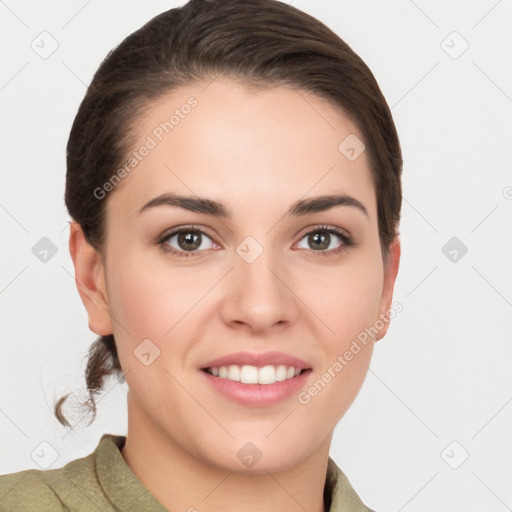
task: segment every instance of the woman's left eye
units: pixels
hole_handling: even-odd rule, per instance
[[[343,231],[338,229],[327,227],[323,227],[321,228],[317,228],[307,233],[301,240],[306,240],[306,244],[310,247],[299,247],[301,248],[312,249],[316,255],[322,255],[326,256],[338,253],[355,244],[352,237]],[[336,242],[336,238],[342,242]]]

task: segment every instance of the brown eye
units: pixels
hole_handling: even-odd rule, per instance
[[[199,233],[186,232],[182,232],[177,235],[177,241],[179,248],[187,251],[191,250],[195,250],[199,248],[201,244],[201,234]]]
[[[329,229],[316,229],[306,234],[301,240],[306,240],[307,247],[299,246],[301,248],[310,249],[317,252],[323,252],[332,253],[341,250],[345,247],[351,245],[351,240],[349,236],[340,231],[331,228]]]
[[[210,237],[201,231],[193,229],[180,229],[167,234],[160,242],[160,243],[164,249],[178,255],[186,255],[183,253],[193,253],[212,248],[214,244]]]
[[[317,232],[312,234],[308,235],[308,242],[311,247],[316,250],[323,250],[328,249],[330,244],[331,238],[330,234],[326,232]]]

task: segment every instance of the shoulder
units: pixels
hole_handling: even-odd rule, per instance
[[[44,510],[53,511],[65,510],[61,501],[51,487],[45,480],[45,471],[35,470],[27,470],[0,476],[0,512],[8,512]]]
[[[105,496],[97,477],[95,462],[95,451],[87,456],[73,460],[61,468],[49,470],[38,470],[32,469],[0,476],[0,512],[16,512],[76,510],[84,511],[113,510],[110,502]]]

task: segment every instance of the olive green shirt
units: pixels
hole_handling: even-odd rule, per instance
[[[126,463],[121,453],[126,437],[112,434],[104,434],[94,452],[85,457],[73,460],[61,468],[50,470],[27,470],[0,476],[0,512],[65,511],[93,512],[104,511],[151,512],[169,512],[150,492]],[[346,477],[330,457],[324,491],[324,498],[328,512],[374,512],[363,504]]]

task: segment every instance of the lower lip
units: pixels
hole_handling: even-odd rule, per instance
[[[246,384],[224,378],[216,377],[202,370],[201,372],[214,389],[226,397],[235,402],[243,405],[260,406],[269,406],[280,402],[299,392],[304,385],[311,371],[307,370],[297,376],[287,380],[276,382],[272,384]]]

